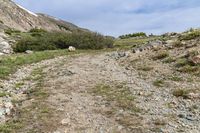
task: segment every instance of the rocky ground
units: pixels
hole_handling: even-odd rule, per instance
[[[40,63],[24,66],[8,79],[1,81],[1,89],[4,93],[0,99],[1,105],[0,115],[2,122],[8,121],[0,127],[0,131],[5,132],[50,132],[55,133],[78,132],[89,133],[98,132],[102,133],[106,132],[132,132],[138,133],[161,132],[174,132],[197,133],[200,131],[200,118],[199,77],[190,74],[179,72],[172,68],[172,64],[163,63],[163,60],[154,60],[155,52],[145,52],[133,54],[129,52],[113,52],[97,54],[89,54],[61,57],[40,62]],[[9,117],[13,119],[7,121]]]

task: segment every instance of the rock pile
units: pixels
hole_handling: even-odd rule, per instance
[[[1,33],[0,36],[0,55],[7,54],[8,54],[12,53],[12,49],[11,45],[10,45],[8,40],[7,40],[5,35]]]

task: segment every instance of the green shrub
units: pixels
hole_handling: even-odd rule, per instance
[[[184,45],[180,40],[176,40],[178,41],[173,42],[173,46],[176,47],[183,47]]]
[[[58,25],[58,27],[62,30],[63,29],[69,31],[70,31],[70,28],[67,27],[62,25]]]
[[[185,98],[189,97],[187,96],[189,92],[189,91],[182,89],[176,89],[178,90],[174,90],[172,94],[177,97],[181,97]]]
[[[180,58],[182,59],[178,59],[176,63],[176,67],[181,67],[185,66],[189,64],[188,60],[185,58]]]
[[[186,73],[195,73],[199,71],[199,67],[197,66],[193,66],[187,65],[183,67],[178,70],[178,71]]]
[[[188,53],[188,56],[193,57],[199,55],[199,51],[195,50],[191,51]]]
[[[5,29],[4,32],[9,35],[12,35],[12,33],[21,33],[21,31],[14,29],[8,28],[10,29]]]
[[[172,57],[169,57],[167,58],[162,62],[167,63],[171,63],[176,61],[176,59]]]
[[[120,39],[125,39],[133,37],[147,37],[146,33],[142,32],[137,32],[139,33],[128,34],[119,36]]]
[[[143,66],[141,66],[137,69],[139,70],[146,71],[150,71],[154,69],[154,67],[149,66],[145,65]]]
[[[180,77],[176,76],[173,76],[169,77],[169,80],[176,81],[182,81],[184,80]]]
[[[48,32],[46,30],[39,28],[34,28],[28,31],[31,33],[35,33],[34,32],[38,33],[39,31],[39,33],[42,32]]]
[[[178,39],[183,40],[190,40],[194,39],[198,37],[200,37],[200,31],[198,30],[192,30],[194,31],[190,31],[190,32],[185,34],[179,37],[181,38]]]
[[[69,46],[73,46],[79,49],[98,49],[109,48],[113,47],[114,39],[112,38],[106,37],[97,33],[84,32],[66,33],[59,33],[61,32],[53,33],[45,32],[35,29],[31,31],[31,36],[22,37],[22,39],[17,42],[13,47],[14,51],[17,52],[25,52],[26,50],[41,51],[46,50],[65,49],[69,47]]]
[[[154,60],[163,59],[169,56],[169,53],[166,51],[159,51],[161,52],[157,53],[158,54],[153,57]]]
[[[165,82],[163,81],[165,80],[158,80],[158,79],[154,81],[153,84],[154,86],[159,87],[164,87]]]

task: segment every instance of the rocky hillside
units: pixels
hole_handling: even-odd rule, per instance
[[[53,17],[47,16],[49,15],[40,14],[36,14],[31,12],[10,0],[0,0],[0,16],[1,16],[0,20],[1,24],[2,24],[8,27],[23,31],[25,31],[29,30],[33,28],[41,28],[50,31],[68,31],[68,32],[76,30],[84,30],[75,25],[68,22],[63,21]]]
[[[66,32],[70,33],[76,31],[89,31],[89,30],[81,28],[71,23],[52,17],[48,15],[42,14],[36,14],[24,8],[10,0],[0,0],[0,47],[0,53],[3,54],[7,54],[12,52],[12,50],[9,44],[15,40],[10,39],[9,36],[5,35],[4,32],[5,29],[12,29],[22,31],[27,31],[34,28],[41,28],[48,31],[57,31]]]

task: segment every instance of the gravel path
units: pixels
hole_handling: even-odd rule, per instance
[[[20,92],[16,87],[16,82],[18,84],[31,75],[32,71],[37,68],[43,68],[43,72],[47,75],[44,78],[44,86],[45,90],[48,90],[49,96],[46,101],[47,105],[53,109],[56,114],[53,119],[52,123],[55,123],[56,127],[52,129],[45,129],[45,126],[36,126],[36,128],[41,128],[41,131],[56,133],[74,133],[78,132],[83,133],[92,133],[96,132],[103,133],[111,133],[115,132],[126,133],[168,132],[175,132],[198,133],[200,130],[199,122],[200,123],[199,99],[185,99],[174,97],[171,93],[171,91],[174,87],[170,82],[168,87],[158,88],[152,84],[152,80],[141,78],[140,73],[133,68],[128,68],[125,64],[130,62],[130,59],[135,58],[134,53],[129,56],[124,55],[124,57],[114,52],[112,53],[108,53],[69,57],[61,57],[54,59],[41,62],[36,64],[25,66],[13,75],[8,81],[4,81],[2,88],[16,97],[21,97],[17,99],[20,99],[24,96],[23,92],[29,88],[33,88],[35,83],[27,80],[20,87]],[[98,85],[108,85],[113,87],[120,84],[127,87],[135,98],[134,103],[142,111],[134,112],[119,107],[115,107],[117,101],[111,101],[99,94],[90,93],[92,92],[90,91]],[[7,116],[6,111],[5,104],[11,103],[13,97],[6,96],[1,98],[4,105],[2,109],[2,120],[7,120],[3,116]],[[192,112],[189,108],[192,106],[198,106]],[[180,87],[182,85],[177,83],[175,87]],[[15,107],[7,107],[11,110]],[[159,72],[155,71],[160,77]],[[194,84],[199,87],[198,83]],[[161,65],[163,69],[166,67]],[[118,91],[113,91],[113,94]]]

